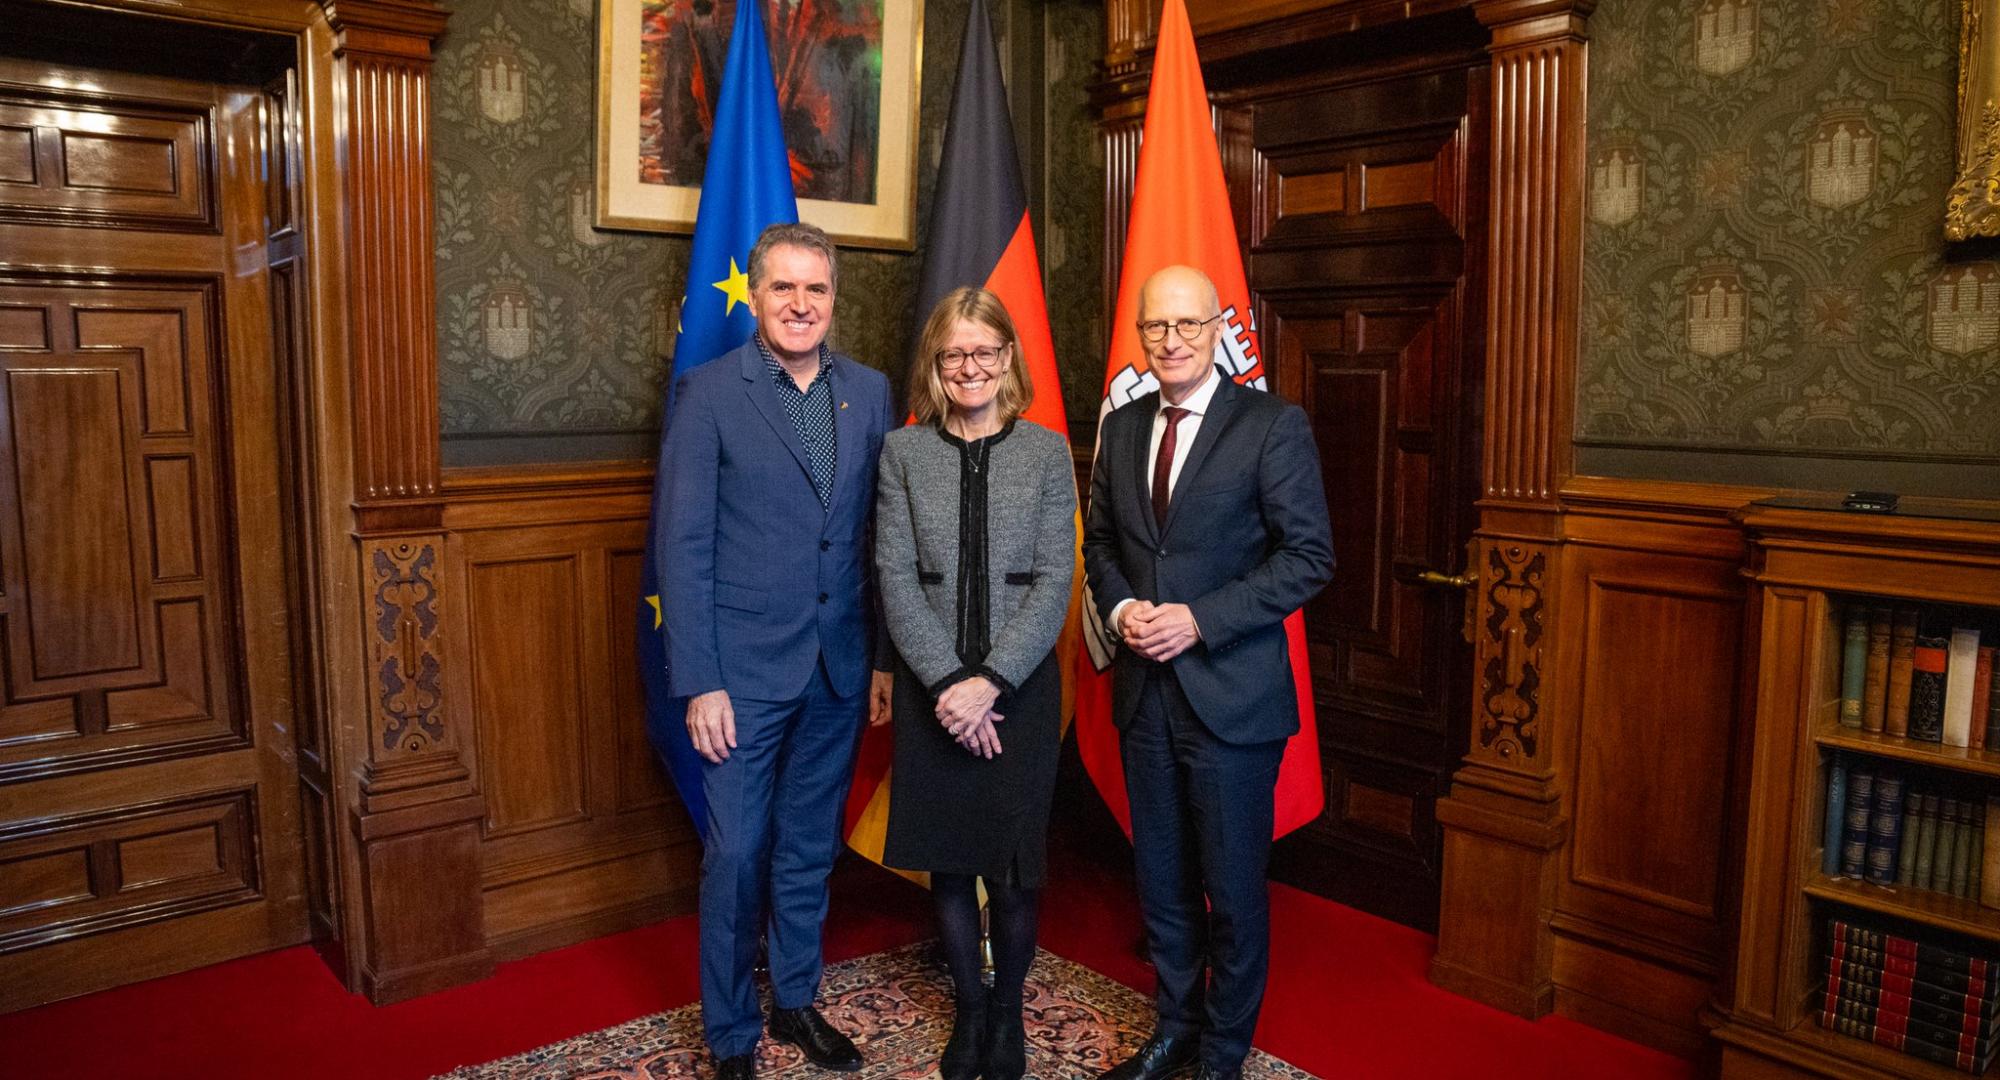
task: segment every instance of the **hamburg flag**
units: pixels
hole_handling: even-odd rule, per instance
[[[797,212],[760,3],[738,3],[709,146],[662,426],[672,423],[672,384],[679,376],[745,343],[755,328],[748,288],[749,251],[765,226],[797,221]],[[670,696],[659,592],[658,553],[649,530],[642,571],[638,617],[638,666],[645,686],[648,736],[663,760],[700,836],[705,839],[708,820],[702,785],[702,764],[684,725],[686,699]]]
[[[1016,326],[1019,355],[1036,393],[1023,417],[1066,437],[1068,433],[1037,253],[995,44],[984,0],[971,1],[940,164],[924,267],[915,309],[919,328],[937,302],[954,288],[980,285],[999,296]],[[886,831],[891,734],[884,726],[867,730],[847,806],[845,825],[849,846],[879,863]],[[1070,619],[1056,647],[1066,673],[1076,649],[1081,576],[1073,584]],[[1068,716],[1068,681],[1066,677],[1064,715]]]
[[[1154,60],[1117,299],[1112,318],[1110,351],[1100,416],[1156,389],[1137,331],[1137,305],[1142,284],[1156,271],[1178,263],[1202,269],[1214,280],[1222,306],[1223,330],[1215,346],[1214,363],[1241,384],[1265,390],[1266,380],[1207,96],[1183,0],[1166,0]],[[1101,795],[1129,835],[1130,814],[1110,700],[1111,638],[1088,603],[1082,606],[1092,625],[1077,662],[1076,723],[1079,754]],[[1315,819],[1323,808],[1324,797],[1302,613],[1294,612],[1285,622],[1301,728],[1286,744],[1277,785],[1274,835],[1281,836]]]

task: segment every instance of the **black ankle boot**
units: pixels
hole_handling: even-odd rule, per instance
[[[982,994],[969,999],[959,999],[956,1004],[952,1031],[940,1061],[940,1080],[978,1080],[986,1050],[988,1014],[986,997]]]
[[[1023,1007],[1020,999],[1006,1004],[996,998],[988,1001],[986,1012],[986,1055],[983,1073],[985,1080],[1022,1080],[1026,1070],[1026,1058]]]

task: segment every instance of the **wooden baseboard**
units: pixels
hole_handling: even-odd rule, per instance
[[[378,1006],[393,1004],[442,990],[480,980],[492,973],[492,956],[484,950],[476,953],[456,955],[431,963],[385,972],[369,969],[363,970],[362,987],[371,1004]]]
[[[1526,988],[1445,961],[1434,959],[1428,971],[1429,981],[1442,989],[1521,1017],[1532,1019],[1546,1015],[1554,1009],[1555,989],[1552,984]]]
[[[607,909],[493,939],[490,948],[495,959],[503,962],[634,929],[670,918],[692,913],[696,909],[697,889],[691,885],[671,892],[647,897],[619,907]]]

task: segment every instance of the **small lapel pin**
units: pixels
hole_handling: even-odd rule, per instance
[[[844,410],[848,408],[848,403],[844,401],[840,404],[840,408]]]

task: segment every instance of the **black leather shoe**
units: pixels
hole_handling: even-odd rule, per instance
[[[1194,1035],[1174,1036],[1154,1034],[1131,1058],[1101,1074],[1100,1080],[1162,1080],[1195,1065],[1200,1040]]]
[[[1193,1080],[1240,1080],[1241,1074],[1240,1067],[1225,1070],[1203,1062],[1194,1075]]]
[[[1023,1080],[1026,1069],[1024,1018],[1021,1003],[1017,1000],[1008,1006],[996,1001],[988,1001],[986,1021],[986,1054],[983,1072],[984,1080]]]
[[[755,1073],[755,1054],[742,1054],[717,1060],[714,1076],[714,1080],[753,1080]]]
[[[968,1001],[959,1001],[956,1006],[951,1034],[942,1054],[939,1069],[941,1080],[977,1080],[982,1071],[986,1053],[988,1012],[986,999],[983,994]]]
[[[858,1070],[862,1065],[862,1057],[851,1040],[831,1026],[815,1008],[809,1005],[798,1009],[774,1009],[768,1029],[772,1037],[799,1047],[808,1061],[823,1068],[845,1072]]]

